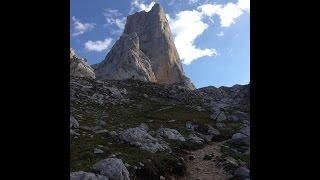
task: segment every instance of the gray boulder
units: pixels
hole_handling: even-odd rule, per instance
[[[185,141],[185,139],[177,130],[168,128],[161,128],[157,130],[157,136],[160,137],[164,137],[168,139],[181,141]]]
[[[250,136],[250,126],[247,126],[243,128],[240,130],[241,133],[244,134],[248,136]]]
[[[220,131],[212,127],[209,127],[208,130],[208,134],[211,135],[219,136],[220,135]]]
[[[249,115],[246,113],[240,111],[236,111],[232,113],[229,117],[230,120],[232,121],[239,122],[244,121],[249,119]]]
[[[195,128],[197,128],[197,125],[192,124],[191,122],[187,122],[186,125],[186,129],[192,131],[194,131]]]
[[[90,173],[82,171],[77,171],[79,172],[71,172],[70,175],[70,180],[108,180],[110,179],[104,176],[99,175],[92,173]]]
[[[122,160],[117,158],[108,158],[103,160],[102,160],[93,165],[92,169],[100,174],[109,178],[109,179],[116,180],[130,180],[129,175],[129,173]]]
[[[226,120],[227,118],[224,112],[222,112],[217,116],[216,121],[221,122]]]
[[[134,128],[130,128],[120,132],[119,135],[119,139],[126,142],[143,150],[145,150],[154,153],[158,151],[163,151],[169,149],[169,146],[163,142],[151,136],[146,130],[144,125]]]
[[[231,140],[232,144],[237,145],[242,147],[240,147],[238,148],[246,150],[249,149],[244,147],[249,147],[250,145],[250,136],[240,133],[236,133],[232,135]]]
[[[72,116],[70,116],[70,128],[79,128],[79,124],[77,120]]]
[[[203,139],[199,137],[194,134],[189,134],[187,138],[187,140],[193,143],[202,144],[204,143],[204,140]]]
[[[234,176],[240,178],[250,178],[250,170],[245,167],[242,166],[242,167],[237,168],[234,173]]]

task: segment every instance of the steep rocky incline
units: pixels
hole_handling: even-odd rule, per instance
[[[150,60],[139,48],[139,39],[136,33],[130,34],[123,34],[120,38],[115,44],[112,49],[107,56],[105,61],[101,62],[95,71],[98,79],[111,79],[115,80],[130,79],[135,79],[139,80],[144,81],[156,82],[156,79],[151,67]]]
[[[223,87],[218,88],[211,86],[206,87],[197,89],[197,93],[198,92],[203,95],[203,96],[205,100],[210,102],[212,106],[217,106],[221,107],[225,106],[234,107],[239,109],[243,111],[250,112],[250,84],[246,85],[235,85],[231,87],[227,87],[221,86]]]
[[[223,107],[220,99],[235,97],[245,98],[249,94],[241,96],[241,93],[249,93],[245,86],[225,88],[205,88],[194,91],[188,90],[177,85],[160,84],[146,81],[128,80],[97,80],[79,77],[70,77],[70,108],[71,112],[70,121],[70,147],[71,179],[78,180],[82,178],[103,179],[188,179],[188,177],[201,178],[201,171],[206,172],[209,177],[234,177],[238,179],[247,179],[250,166],[250,113],[239,108],[241,104],[234,106],[225,100]],[[207,164],[209,167],[197,169],[196,165]],[[195,161],[190,157],[186,153],[194,154]],[[216,108],[217,103],[220,108]]]
[[[107,55],[104,61],[94,66],[96,75],[98,79],[114,79],[118,80],[123,79],[136,79],[160,83],[161,84],[179,84],[189,89],[196,89],[190,80],[190,79],[185,76],[183,69],[174,41],[170,28],[163,9],[159,4],[155,4],[149,12],[141,11],[127,17],[125,28],[123,34],[115,44]]]
[[[95,79],[95,74],[93,68],[90,67],[90,66],[85,59],[79,57],[71,47],[70,49],[70,76],[85,77],[91,78]]]

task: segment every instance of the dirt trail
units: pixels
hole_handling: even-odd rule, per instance
[[[227,180],[231,176],[226,174],[223,170],[216,166],[214,159],[221,155],[220,152],[220,145],[224,142],[219,142],[221,143],[212,143],[201,149],[194,151],[189,151],[190,153],[191,154],[184,157],[186,161],[187,169],[186,180]],[[209,154],[213,154],[213,158],[210,160],[205,160],[203,159],[205,155],[211,155]],[[188,158],[193,155],[195,159],[191,160]]]

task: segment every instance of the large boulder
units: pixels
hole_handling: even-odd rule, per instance
[[[93,165],[92,169],[102,175],[107,177],[112,180],[130,180],[129,175],[129,173],[126,167],[122,161],[121,159],[115,158],[109,158],[102,160]]]
[[[239,179],[243,179],[250,178],[250,170],[245,167],[241,166],[242,167],[237,168],[234,173],[234,177],[238,178]]]
[[[139,127],[131,128],[125,130],[120,132],[118,136],[119,136],[119,139],[126,142],[143,150],[145,150],[154,153],[158,151],[163,151],[169,149],[169,146],[163,142],[151,136],[147,131],[145,125],[140,125]]]
[[[161,128],[157,130],[157,136],[162,137],[173,140],[183,141],[187,141],[185,139],[177,130],[168,128]]]
[[[93,174],[95,173],[90,173],[82,171],[77,171],[79,172],[71,172],[70,175],[70,180],[109,180],[109,178],[101,175]]]
[[[246,113],[240,111],[236,111],[232,113],[229,117],[229,118],[231,121],[240,122],[244,121],[249,119],[249,115]]]

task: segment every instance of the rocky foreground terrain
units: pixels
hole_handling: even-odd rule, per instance
[[[217,88],[212,86],[196,89],[190,80],[185,76],[164,11],[158,3],[148,12],[142,11],[127,17],[127,21],[124,32],[102,62],[91,67],[71,49],[70,54],[70,135],[71,165],[70,180],[113,180],[144,179],[151,180],[156,179],[207,180],[234,179],[241,180],[250,179],[250,85],[237,85]]]
[[[120,81],[116,80],[107,80],[103,81],[80,77],[72,77],[70,86],[71,92],[70,140],[71,152],[71,179],[83,179],[84,177],[97,179],[193,179],[188,177],[202,177],[193,170],[191,174],[187,171],[194,159],[201,165],[205,161],[211,162],[211,167],[203,166],[197,167],[199,172],[202,168],[219,169],[219,171],[211,177],[221,177],[239,179],[244,179],[248,177],[250,165],[249,161],[250,153],[250,112],[247,107],[249,103],[249,85],[236,85],[230,88],[224,87],[219,88],[209,87],[191,91],[178,86],[156,84],[156,83],[133,80]],[[192,152],[215,145],[217,149],[202,152],[201,157],[193,157],[199,155]]]

